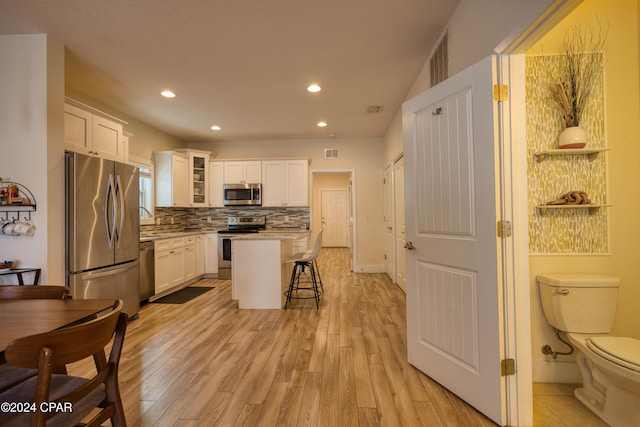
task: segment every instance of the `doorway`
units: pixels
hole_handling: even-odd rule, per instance
[[[395,207],[394,218],[395,240],[396,283],[406,294],[406,259],[405,244],[406,240],[405,225],[405,208],[404,187],[405,183],[404,174],[404,156],[400,156],[394,163],[393,167],[394,179],[394,191]]]
[[[315,235],[320,229],[325,228],[323,236],[323,246],[348,247],[351,260],[351,269],[354,270],[356,255],[355,232],[356,228],[355,215],[355,171],[348,169],[343,170],[311,170],[311,207],[310,211],[311,223],[311,234]]]
[[[405,240],[404,179],[404,156],[401,154],[389,165],[385,168],[383,184],[384,214],[385,235],[384,244],[385,272],[391,279],[396,284],[406,293],[406,257],[404,245]]]

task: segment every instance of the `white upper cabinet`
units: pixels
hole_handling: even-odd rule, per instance
[[[66,102],[64,109],[64,119],[65,149],[84,154],[122,162],[127,162],[126,144],[124,139],[122,122],[118,122],[116,118],[110,118],[105,115],[98,115],[88,109],[84,109]]]
[[[291,160],[266,160],[262,161],[262,177],[263,191],[262,198],[263,206],[308,206],[308,159],[293,159]]]
[[[189,189],[189,206],[196,207],[209,207],[209,153],[190,150],[186,152],[188,155],[189,169],[187,181],[190,182]]]
[[[224,184],[252,184],[261,183],[262,177],[262,161],[259,160],[255,161],[224,161]]]
[[[211,207],[224,207],[224,193],[223,189],[224,179],[224,162],[220,161],[209,161],[209,203]]]
[[[161,152],[154,152],[155,198],[155,202],[156,206],[165,207],[189,207],[189,183],[187,179],[190,170],[188,162],[188,157],[186,154],[170,151],[163,151]]]

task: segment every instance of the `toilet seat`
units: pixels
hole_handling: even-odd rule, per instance
[[[612,362],[640,373],[640,340],[627,337],[601,336],[589,337],[586,341],[587,347],[595,353],[604,358]]]

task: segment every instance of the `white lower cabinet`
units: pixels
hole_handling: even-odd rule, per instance
[[[218,275],[218,233],[211,233],[204,236],[205,243],[204,256],[205,270],[205,274],[210,275]]]
[[[183,237],[156,240],[154,246],[154,252],[155,292],[155,296],[159,296],[169,290],[178,287],[186,282],[198,277],[197,235]]]
[[[205,235],[197,235],[196,238],[196,276],[201,276],[205,274]]]
[[[185,280],[191,280],[195,278],[197,274],[197,259],[196,240],[196,236],[189,236],[185,238],[184,256],[185,270]]]

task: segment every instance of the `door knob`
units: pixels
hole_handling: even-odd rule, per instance
[[[413,242],[409,241],[404,244],[404,248],[409,249],[407,250],[411,250],[415,249],[415,248],[412,243]]]

